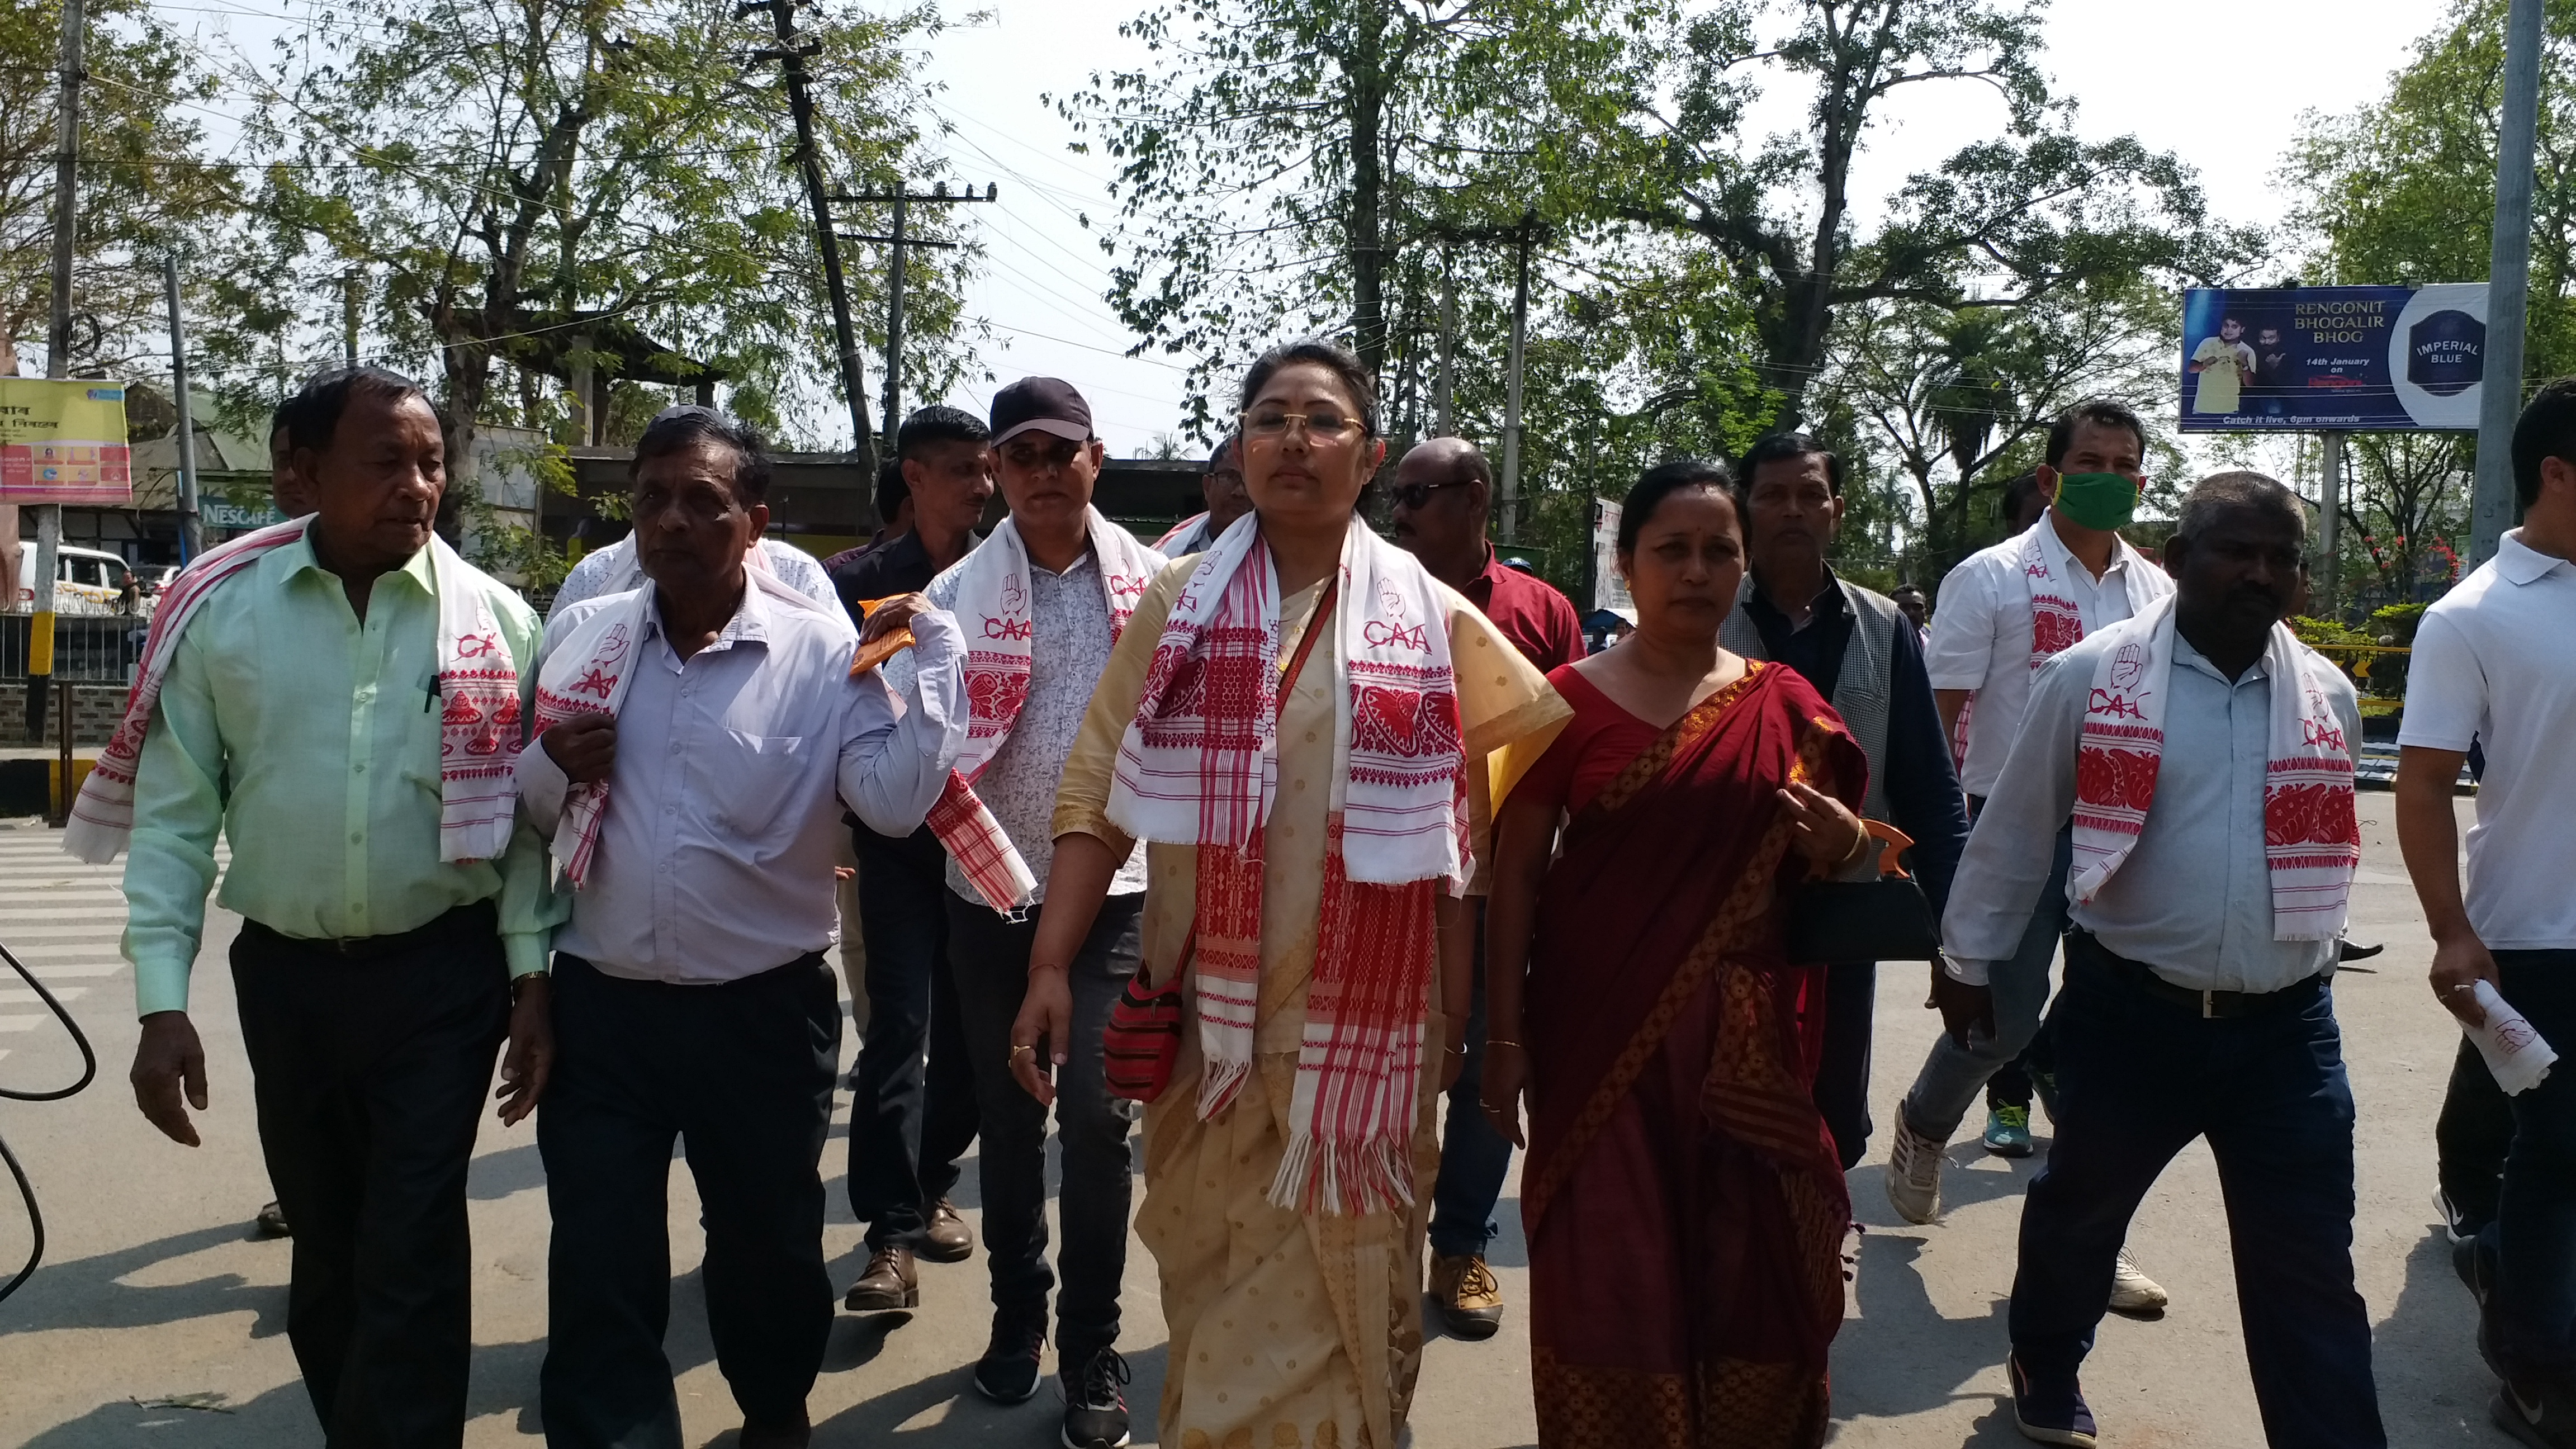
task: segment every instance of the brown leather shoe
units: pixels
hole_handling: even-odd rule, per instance
[[[1498,1283],[1481,1255],[1434,1255],[1430,1267],[1431,1293],[1449,1335],[1464,1340],[1485,1340],[1497,1334],[1504,1310]]]
[[[873,1253],[864,1272],[845,1297],[845,1309],[859,1312],[907,1309],[917,1307],[919,1302],[917,1271],[913,1251],[902,1247],[887,1247]]]
[[[967,1260],[973,1253],[973,1235],[970,1227],[949,1200],[943,1198],[933,1205],[922,1233],[923,1242],[918,1251],[919,1257],[935,1263],[949,1264]]]
[[[810,1417],[805,1409],[801,1408],[792,1417],[773,1420],[746,1420],[739,1435],[740,1449],[807,1449],[811,1441]]]

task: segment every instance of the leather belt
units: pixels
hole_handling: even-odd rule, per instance
[[[454,908],[409,931],[376,936],[348,938],[306,938],[287,935],[257,921],[245,919],[241,934],[257,937],[275,945],[353,960],[383,959],[452,940],[469,938],[492,939],[497,937],[497,906],[491,898]]]
[[[2188,988],[2163,979],[2145,964],[2121,956],[2104,947],[2093,934],[2080,928],[2070,928],[2066,937],[2071,963],[2080,951],[2087,963],[2148,996],[2181,1007],[2204,1019],[2225,1019],[2256,1015],[2303,1002],[2318,986],[2319,978],[2312,976],[2272,992],[2256,993]]]

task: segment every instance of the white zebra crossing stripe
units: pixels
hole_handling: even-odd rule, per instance
[[[42,1006],[43,1000],[31,989],[0,987],[0,1005],[23,1006],[27,1005]],[[87,994],[87,987],[49,988],[57,1000],[67,1002],[78,999]]]
[[[121,960],[111,961],[68,964],[30,964],[30,968],[39,980],[50,982],[60,980],[88,979],[113,975],[125,969],[126,963]]]
[[[40,940],[62,942],[69,938],[87,938],[92,941],[115,945],[121,933],[115,922],[77,925],[61,925],[12,926],[3,935],[13,949],[25,942]],[[123,920],[121,913],[116,920]]]

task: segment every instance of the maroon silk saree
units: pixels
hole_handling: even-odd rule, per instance
[[[1867,766],[1836,715],[1789,669],[1755,665],[1748,677],[1695,708],[1622,769],[1572,820],[1540,894],[1524,1029],[1531,1061],[1531,1132],[1522,1203],[1531,1256],[1535,1393],[1543,1449],[1726,1449],[1822,1444],[1828,1421],[1828,1348],[1844,1314],[1840,1253],[1850,1214],[1843,1176],[1810,1091],[1823,1028],[1823,969],[1782,957],[1782,892],[1804,877],[1774,793],[1794,778],[1858,806]]]

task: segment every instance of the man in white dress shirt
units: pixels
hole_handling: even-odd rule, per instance
[[[2247,1354],[2267,1439],[2275,1445],[2384,1446],[2370,1364],[2370,1325],[2351,1269],[2354,1113],[2329,986],[2358,849],[2350,776],[2360,719],[2351,684],[2281,627],[2298,576],[2305,519],[2297,498],[2268,477],[2239,471],[2208,478],[2191,494],[2165,556],[2179,593],[2057,655],[2030,691],[2021,731],[1972,832],[1943,918],[1950,973],[1973,989],[2017,953],[2050,894],[2071,918],[2066,985],[2051,1019],[2060,1067],[2055,1142],[2026,1195],[2009,1323],[2015,1413],[2026,1437],[2055,1445],[2096,1443],[2077,1372],[2110,1297],[2115,1260],[2135,1209],[2171,1158],[2206,1137],[2224,1190]],[[2032,844],[2071,827],[2077,864],[2068,886]]]
[[[2576,380],[2560,379],[2539,390],[2517,421],[2511,447],[2522,526],[2504,535],[2497,553],[2427,611],[2414,640],[2397,788],[2397,831],[2436,948],[2431,974],[2433,993],[2468,1026],[2484,1024],[2475,989],[2483,981],[2562,1054],[2576,1049],[2576,902],[2565,863],[2568,821],[2576,812],[2576,771],[2569,745],[2576,732],[2576,453]],[[2512,1128],[2491,1218],[2454,1252],[2481,1303],[2480,1346],[2504,1383],[2489,1409],[2498,1424],[2527,1445],[2576,1445],[2576,1073],[2563,1061],[2540,1082],[2504,1099]],[[2459,1064],[2437,1134],[2446,1154],[2493,1165],[2454,1134],[2480,1119],[2479,1094],[2501,1095],[2481,1059]],[[2472,742],[2482,742],[2484,766],[2461,890],[2454,786]]]
[[[566,865],[569,918],[557,932],[558,1070],[538,1127],[552,1217],[549,1344],[541,1376],[544,1431],[555,1449],[680,1444],[680,1420],[662,1340],[668,1317],[667,1181],[673,1137],[681,1138],[704,1207],[707,1313],[718,1362],[744,1415],[744,1449],[808,1443],[806,1404],[834,1314],[821,1240],[824,1200],[820,1171],[840,1044],[839,992],[822,956],[835,932],[833,869],[843,801],[874,827],[901,833],[915,827],[939,793],[962,737],[962,643],[952,619],[914,596],[889,603],[872,630],[908,623],[918,641],[915,705],[901,713],[878,676],[849,677],[856,634],[847,618],[747,569],[743,553],[766,523],[767,458],[755,433],[712,410],[688,407],[654,420],[632,465],[634,530],[650,585],[576,605],[551,621],[540,658],[624,660],[622,689],[597,688],[605,709],[555,723],[520,757],[523,807]],[[627,635],[584,626],[624,609]],[[560,672],[541,666],[540,723]],[[607,799],[585,836],[580,822],[603,784]]]
[[[2028,530],[1963,560],[1941,584],[1926,663],[1944,726],[1957,739],[1964,710],[1966,746],[1959,771],[1973,820],[1997,786],[2040,668],[2059,652],[2172,593],[2170,577],[2119,537],[2143,486],[2144,428],[2134,411],[2101,399],[2070,409],[2052,428],[2036,482],[2049,507]],[[2021,843],[2036,861],[2054,858],[2050,880],[2019,947],[1993,970],[1991,994],[1967,992],[1935,973],[1935,995],[1950,1030],[1936,1038],[1897,1115],[1885,1187],[1893,1207],[1910,1223],[1938,1220],[1943,1150],[1988,1080],[2018,1057],[2038,1032],[2065,919],[2061,895],[2071,846],[2055,826],[2047,834]],[[2161,1308],[2164,1291],[2124,1261],[2124,1310]]]

